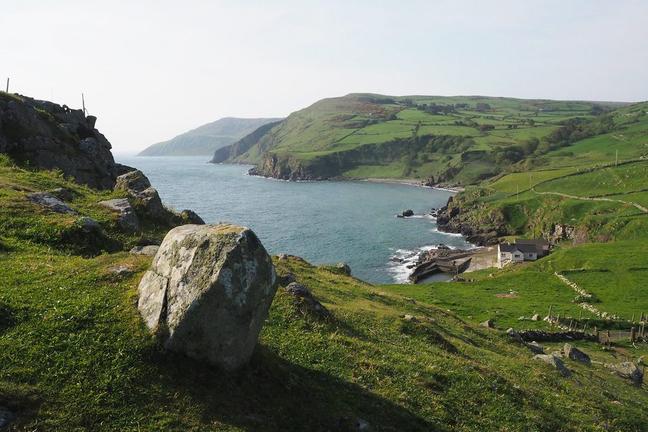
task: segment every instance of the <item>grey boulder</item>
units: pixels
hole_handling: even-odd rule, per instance
[[[159,249],[159,246],[155,245],[149,245],[145,246],[137,246],[133,247],[130,251],[130,253],[136,255],[155,256]]]
[[[35,192],[27,195],[28,200],[35,204],[47,209],[53,212],[64,214],[77,214],[77,212],[71,208],[65,203],[58,198],[51,194],[46,192]]]
[[[291,282],[286,288],[286,292],[290,295],[294,297],[297,306],[299,310],[303,315],[323,319],[330,317],[330,312],[314,297],[309,289],[305,286],[295,282]]]
[[[111,210],[111,211],[119,213],[117,224],[124,230],[130,232],[135,232],[140,230],[140,225],[138,217],[127,198],[118,198],[99,202],[100,205]]]
[[[234,370],[245,364],[251,356],[277,288],[275,270],[270,257],[256,236],[250,229],[234,225],[219,224],[215,225],[185,225],[172,229],[165,237],[154,259],[150,270],[146,272],[139,285],[138,309],[147,327],[158,336],[167,350],[183,353],[189,357],[207,362],[227,370]]]
[[[573,360],[587,364],[591,364],[591,360],[589,356],[585,353],[577,348],[568,343],[563,346],[562,352],[564,356]]]
[[[624,362],[616,364],[610,365],[609,366],[617,375],[623,378],[629,379],[636,385],[641,385],[643,381],[643,371],[635,363],[631,362]]]
[[[572,373],[566,367],[561,359],[556,356],[552,354],[547,355],[545,354],[538,354],[533,357],[534,360],[539,360],[544,362],[555,368],[565,377],[569,377]]]

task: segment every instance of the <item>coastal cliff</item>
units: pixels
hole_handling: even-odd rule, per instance
[[[73,178],[78,182],[99,189],[111,189],[115,184],[116,178],[130,169],[115,162],[111,153],[111,144],[95,127],[96,117],[87,115],[81,110],[19,95],[0,92],[0,153],[5,153],[18,163],[27,164],[31,167],[46,169],[58,169],[65,175]]]

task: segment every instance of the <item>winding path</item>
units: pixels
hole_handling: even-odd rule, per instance
[[[599,201],[614,202],[624,204],[628,204],[633,206],[644,213],[648,213],[648,208],[644,207],[639,204],[634,202],[621,200],[602,197],[584,197],[578,196],[557,192],[540,192],[536,191],[535,187],[530,189],[535,193],[539,195],[553,195],[573,199],[591,201]]]

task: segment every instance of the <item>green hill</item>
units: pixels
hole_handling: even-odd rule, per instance
[[[302,110],[296,112],[255,140],[254,145],[241,146],[237,152],[234,144],[225,161],[254,163],[258,174],[285,179],[366,178],[413,178],[435,183],[470,184],[500,173],[507,167],[535,153],[542,154],[551,150],[553,133],[570,121],[585,122],[623,104],[568,101],[530,100],[473,96],[461,97],[414,96],[396,97],[368,94],[351,94],[343,97],[324,99]]]
[[[212,155],[218,149],[231,144],[265,124],[279,120],[274,118],[239,118],[227,117],[201,126],[179,135],[170,140],[151,145],[139,153],[139,156],[189,156]]]

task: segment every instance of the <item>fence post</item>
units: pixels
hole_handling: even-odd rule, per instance
[[[634,343],[636,338],[635,329],[634,325],[632,328],[631,326],[630,336],[631,342]]]
[[[9,86],[10,78],[8,77],[6,81],[6,93],[9,93]]]

